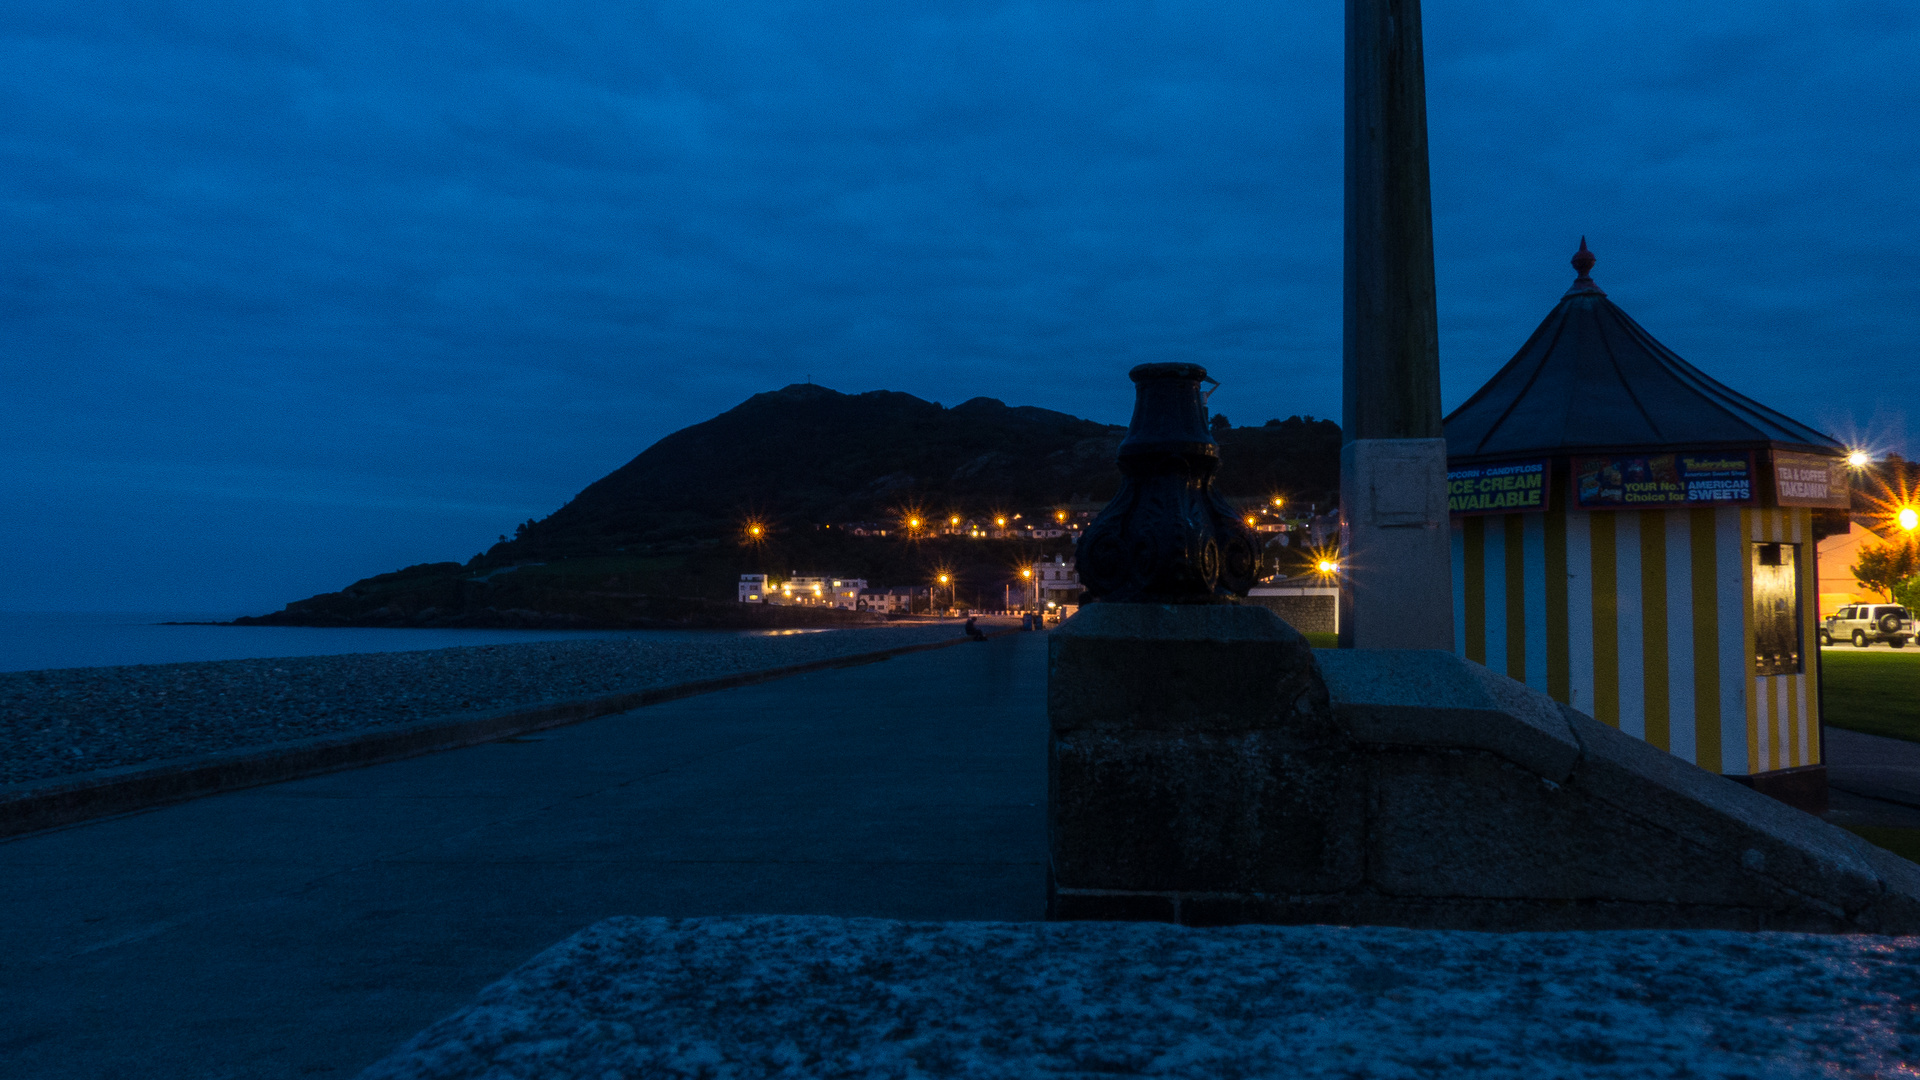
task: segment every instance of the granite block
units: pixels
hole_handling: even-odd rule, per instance
[[[1580,745],[1556,703],[1515,681],[1450,653],[1433,650],[1325,650],[1316,656],[1335,708],[1335,714],[1355,741],[1385,745],[1463,748],[1489,751],[1554,782],[1563,782],[1580,756]]]

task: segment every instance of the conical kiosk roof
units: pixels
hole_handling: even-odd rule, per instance
[[[1450,463],[1466,464],[1513,457],[1638,453],[1678,449],[1725,450],[1775,448],[1820,454],[1845,454],[1843,446],[1831,437],[1722,385],[1663,345],[1606,296],[1588,274],[1594,260],[1583,239],[1573,262],[1579,277],[1511,361],[1443,422]]]

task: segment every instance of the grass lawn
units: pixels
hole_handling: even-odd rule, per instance
[[[1920,657],[1888,652],[1823,650],[1824,722],[1833,726],[1865,733],[1920,742]]]
[[[1325,648],[1329,649],[1338,647],[1337,634],[1331,633],[1304,632],[1304,636],[1313,648]]]
[[[1870,826],[1842,826],[1872,844],[1914,862],[1920,863],[1920,829]]]

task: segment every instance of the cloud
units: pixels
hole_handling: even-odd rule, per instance
[[[1221,407],[1236,418],[1338,413],[1342,42],[1339,5],[1044,3],[547,3],[18,3],[0,37],[0,322],[9,344],[0,380],[0,445],[53,481],[136,455],[181,472],[245,466],[358,477],[397,493],[428,479],[456,502],[519,508],[472,542],[545,511],[660,436],[764,390],[809,377],[847,391],[886,387],[951,402],[982,394],[1121,422],[1129,409],[1125,368],[1144,359],[1195,358],[1222,378]],[[1458,403],[1517,348],[1571,278],[1565,262],[1583,232],[1599,254],[1598,280],[1651,331],[1720,378],[1787,411],[1865,417],[1920,390],[1901,356],[1915,332],[1915,86],[1904,74],[1920,40],[1912,10],[1892,3],[1522,4],[1427,0],[1426,21],[1446,401]],[[386,548],[334,555],[340,575],[385,569]]]

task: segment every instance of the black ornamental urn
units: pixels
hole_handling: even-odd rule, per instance
[[[1202,382],[1210,381],[1202,366],[1183,363],[1151,363],[1135,367],[1129,373],[1136,386],[1136,403],[1128,433],[1119,448],[1118,462],[1123,478],[1117,494],[1077,541],[1076,564],[1085,602],[1207,604],[1245,596],[1254,583],[1259,549],[1255,536],[1213,487],[1220,452],[1210,433]]]

